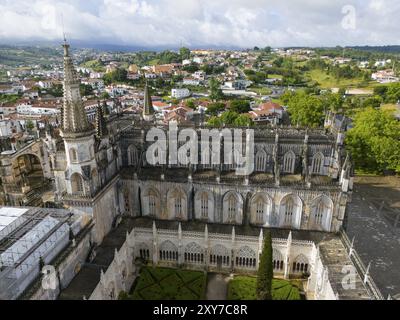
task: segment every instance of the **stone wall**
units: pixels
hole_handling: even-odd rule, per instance
[[[121,291],[129,292],[138,272],[138,268],[134,260],[140,257],[153,263],[153,265],[220,272],[255,273],[258,267],[258,261],[262,248],[263,237],[262,230],[258,237],[250,236],[235,235],[235,227],[232,228],[232,234],[222,234],[208,233],[207,226],[203,232],[182,231],[180,225],[177,230],[157,229],[155,222],[152,228],[134,228],[127,236],[125,242],[119,251],[115,251],[114,260],[106,271],[101,273],[101,279],[96,288],[90,296],[90,300],[111,300],[116,299]],[[307,271],[312,279],[318,279],[318,287],[311,281],[305,284],[306,295],[310,299],[316,298],[321,299],[336,299],[328,279],[322,272],[323,266],[318,253],[318,249],[312,241],[293,240],[290,232],[288,239],[273,239],[274,276],[284,278],[301,277],[303,273],[293,269],[293,263],[307,265]]]

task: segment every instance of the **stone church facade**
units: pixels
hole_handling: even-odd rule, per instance
[[[333,133],[325,129],[303,129],[288,127],[254,127],[254,172],[244,175],[235,175],[236,164],[208,164],[201,153],[198,163],[185,165],[149,164],[145,154],[151,143],[145,138],[151,128],[156,127],[168,134],[168,128],[155,122],[150,95],[146,86],[142,120],[135,122],[118,117],[106,121],[100,103],[96,111],[95,124],[88,122],[79,91],[79,80],[69,53],[69,45],[64,43],[64,99],[59,140],[48,133],[42,144],[49,159],[54,185],[56,201],[69,209],[89,214],[94,222],[92,242],[99,245],[123,215],[135,219],[135,225],[110,266],[101,276],[101,280],[92,295],[92,299],[115,299],[121,290],[127,290],[136,275],[135,258],[150,260],[153,264],[228,272],[253,272],[257,270],[263,240],[262,235],[265,228],[272,230],[274,253],[274,269],[276,276],[287,277],[309,274],[309,293],[315,298],[337,298],[340,292],[331,286],[322,255],[330,255],[319,250],[328,238],[334,242],[345,220],[347,202],[351,199],[352,187],[351,164],[343,148],[343,132]],[[363,290],[362,282],[358,281],[356,290]],[[209,158],[214,150],[210,150],[205,156]],[[343,263],[351,263],[349,259],[343,259]],[[193,128],[200,132],[201,128]]]

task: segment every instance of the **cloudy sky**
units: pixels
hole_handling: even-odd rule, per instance
[[[400,0],[394,0],[163,0],[0,0],[0,42],[47,40],[61,40],[63,27],[69,39],[88,41],[96,43],[152,47],[161,46],[178,46],[182,44],[191,47],[223,46],[246,47],[261,46],[324,46],[347,45],[377,45],[400,44]]]

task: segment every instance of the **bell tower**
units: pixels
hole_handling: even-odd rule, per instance
[[[65,174],[67,193],[72,195],[89,197],[93,195],[96,188],[92,180],[93,175],[97,176],[97,165],[95,157],[95,132],[94,128],[88,121],[80,93],[80,80],[74,67],[72,59],[69,52],[70,45],[64,40],[63,49],[64,47],[64,79],[63,84],[64,94],[62,112],[61,135],[64,141],[67,166]]]
[[[154,120],[155,119],[154,110],[150,93],[148,88],[147,81],[144,90],[144,102],[143,113],[142,115],[144,120],[149,122]]]

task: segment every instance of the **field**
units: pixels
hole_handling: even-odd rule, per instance
[[[228,293],[228,300],[256,300],[256,284],[257,278],[249,276],[236,276],[229,282]],[[273,279],[272,288],[272,296],[273,300],[299,300],[301,299],[299,287],[301,286],[299,282],[283,280],[279,279]]]
[[[123,297],[123,299],[142,300],[195,300],[204,299],[204,297],[206,286],[206,276],[203,272],[155,267],[143,267],[138,280],[132,294],[127,297]]]
[[[251,87],[247,88],[247,91],[251,91],[257,93],[259,95],[270,95],[272,93],[271,89],[264,87]]]
[[[358,87],[362,88],[367,86],[368,88],[371,83],[369,82],[365,83],[365,82],[362,78],[350,79],[344,79],[338,80],[321,70],[316,69],[308,72],[307,73],[311,80],[317,82],[321,88],[332,88],[343,87],[350,88],[350,87],[354,88]]]

